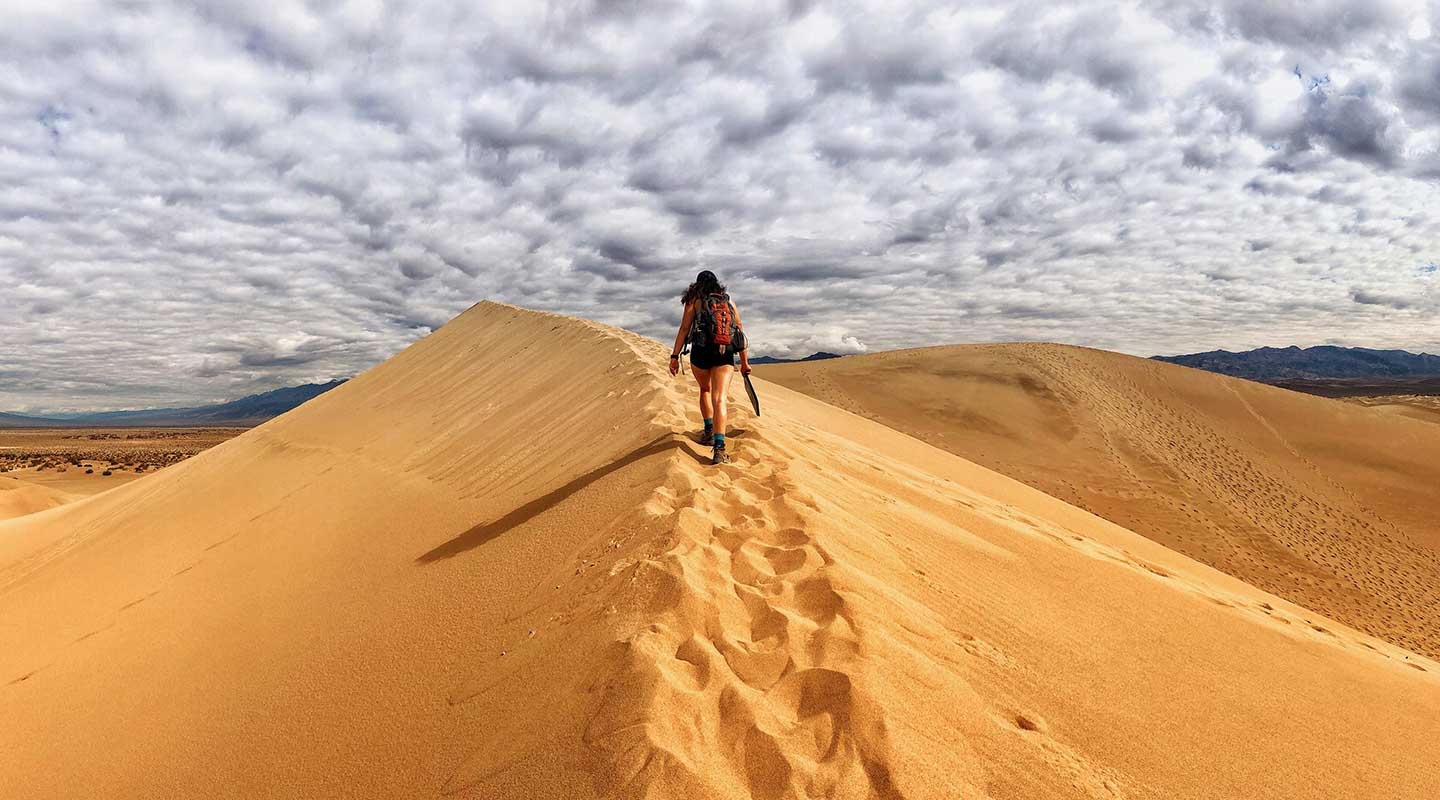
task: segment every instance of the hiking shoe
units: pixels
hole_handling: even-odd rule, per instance
[[[727,463],[731,460],[724,446],[717,446],[713,448],[711,465],[718,465]]]
[[[709,446],[713,445],[713,431],[704,431],[700,434],[699,443],[703,446]]]

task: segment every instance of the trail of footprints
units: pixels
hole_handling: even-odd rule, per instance
[[[609,790],[621,796],[640,791],[659,775],[690,771],[688,766],[722,756],[737,784],[755,798],[861,795],[898,798],[883,762],[884,736],[880,709],[852,685],[851,676],[863,644],[855,622],[833,579],[833,561],[815,535],[815,510],[787,478],[782,463],[764,442],[753,438],[740,445],[735,466],[702,472],[685,463],[683,493],[676,500],[680,541],[654,564],[661,587],[656,594],[657,620],[631,642],[627,671],[642,676],[641,689],[612,686],[606,705],[592,722],[588,737],[616,766]]]
[[[1055,383],[1077,383],[1091,402],[1095,428],[1102,432],[1113,461],[1143,487],[1155,481],[1166,485],[1150,496],[1170,507],[1182,525],[1171,529],[1181,551],[1293,601],[1399,645],[1432,656],[1440,652],[1436,623],[1440,618],[1440,558],[1411,541],[1405,533],[1361,504],[1354,494],[1309,463],[1244,397],[1239,398],[1262,428],[1267,429],[1290,459],[1261,456],[1258,463],[1236,448],[1223,433],[1150,399],[1151,393],[1126,375],[1096,372],[1081,360],[1049,353],[1035,362]],[[1097,489],[1089,486],[1086,493],[1074,492],[1067,499],[1144,533],[1145,519],[1096,505]],[[1146,478],[1133,469],[1132,458],[1156,458],[1157,475]],[[1108,430],[1122,431],[1133,444],[1121,453]],[[1184,526],[1203,526],[1217,535],[1190,538]],[[1387,542],[1384,548],[1372,547],[1371,537]]]

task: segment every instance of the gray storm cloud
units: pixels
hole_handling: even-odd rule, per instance
[[[698,268],[717,270],[740,302],[757,353],[853,352],[949,342],[1054,339],[1144,354],[1324,341],[1437,351],[1436,181],[1440,171],[1440,18],[1421,1],[1224,2],[927,4],[790,2],[497,4],[21,2],[0,26],[0,410],[55,410],[186,404],[355,373],[378,362],[483,297],[587,316],[667,340],[679,318],[678,294]]]

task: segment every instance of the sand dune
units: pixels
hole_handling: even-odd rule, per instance
[[[0,475],[0,520],[26,515],[58,506],[76,499],[75,495],[47,486],[34,484],[8,475]]]
[[[1417,652],[1440,655],[1440,425],[1388,409],[1371,409],[1172,365],[1089,349],[1044,343],[927,348],[760,369],[758,374],[883,423],[1025,482],[1278,595]]]
[[[1382,410],[1388,413],[1410,417],[1424,421],[1440,424],[1440,396],[1432,395],[1376,395],[1346,397],[1345,401],[1368,407]]]
[[[766,418],[736,410],[735,464],[713,469],[686,435],[689,386],[666,375],[663,346],[601,325],[484,303],[383,365],[293,412],[154,476],[61,508],[0,524],[0,753],[0,797],[34,797],[937,798],[1427,797],[1439,790],[1440,666],[1267,594],[1024,485],[877,424],[766,382]]]
[[[9,519],[45,510],[101,493],[141,478],[144,474],[115,467],[109,476],[102,473],[111,471],[104,466],[96,466],[96,472],[88,475],[78,469],[70,469],[65,472],[53,473],[29,469],[13,470],[0,475],[0,520]]]

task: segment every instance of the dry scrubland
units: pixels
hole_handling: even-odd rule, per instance
[[[110,489],[187,458],[239,434],[244,429],[224,428],[156,429],[0,429],[0,520],[41,511]]]
[[[154,429],[114,428],[21,428],[17,429],[0,429],[0,473],[26,469],[61,472],[84,467],[108,467],[140,472],[162,468],[190,457],[243,432],[244,428],[176,428]]]
[[[1391,413],[1433,422],[1440,422],[1440,378],[1419,378],[1321,379],[1290,380],[1278,382],[1279,386],[1308,394],[1340,399],[1366,407],[1382,408]]]
[[[756,374],[871,418],[1027,483],[1280,596],[1414,651],[1440,657],[1440,417],[1414,417],[1411,406],[1365,407],[1359,397],[1350,402],[1312,396],[1145,359],[1063,345],[1009,344],[928,348],[758,369]]]
[[[1256,589],[1052,497],[900,433],[762,380],[763,420],[736,406],[735,463],[712,469],[693,440],[690,386],[666,375],[663,346],[605,326],[485,303],[368,373],[286,415],[158,474],[50,512],[0,523],[0,706],[0,797],[29,797],[890,798],[1431,798],[1439,787],[1440,665]]]

